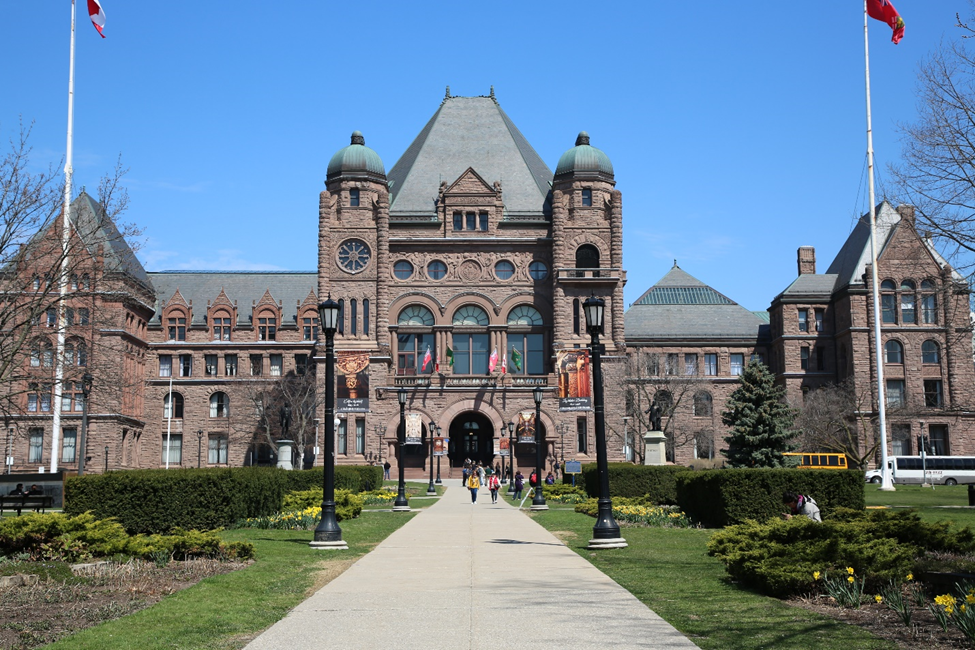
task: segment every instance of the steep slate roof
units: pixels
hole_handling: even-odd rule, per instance
[[[753,313],[687,273],[675,265],[660,281],[641,296],[625,313],[625,330],[627,340],[704,340],[743,339],[754,341],[768,337],[768,313]]]
[[[164,271],[148,273],[156,292],[155,316],[150,320],[150,325],[159,325],[162,309],[178,289],[185,300],[193,303],[193,324],[202,325],[206,315],[207,301],[215,301],[223,289],[230,301],[237,301],[238,325],[247,326],[250,322],[252,304],[257,303],[268,290],[276,302],[282,305],[282,326],[296,324],[297,305],[305,300],[310,293],[317,289],[317,272],[277,272],[261,271],[249,272],[227,271]]]
[[[508,215],[543,215],[549,212],[548,199],[553,173],[501,108],[493,97],[448,97],[386,176],[390,185],[390,216],[436,216],[435,204],[441,181],[452,183],[470,166],[489,183],[501,181],[505,207]]]

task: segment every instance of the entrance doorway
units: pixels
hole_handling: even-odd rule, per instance
[[[485,416],[476,412],[467,412],[456,417],[451,423],[449,429],[449,440],[448,455],[452,467],[462,467],[465,459],[491,466],[494,464],[494,431],[490,420]]]

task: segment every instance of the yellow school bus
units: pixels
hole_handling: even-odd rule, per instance
[[[841,453],[818,453],[792,452],[782,454],[787,457],[796,457],[800,458],[799,469],[824,469],[843,470],[848,469],[846,455]]]

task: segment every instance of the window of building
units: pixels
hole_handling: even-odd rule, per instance
[[[39,276],[35,274],[32,279],[32,286],[33,290],[37,291],[40,290],[41,284],[41,280]]]
[[[70,327],[75,325],[75,312],[74,308],[70,307],[66,307],[65,312],[65,320],[66,326]]]
[[[576,269],[598,269],[600,265],[600,258],[599,251],[594,245],[586,244],[579,247],[576,251]],[[593,277],[598,277],[598,271],[593,271]]]
[[[193,359],[191,354],[181,354],[179,357],[179,377],[192,377],[192,361]]]
[[[62,440],[61,463],[74,463],[76,460],[77,438],[77,428],[62,428]]]
[[[808,309],[798,309],[798,326],[800,332],[808,332]]]
[[[684,375],[696,376],[698,373],[698,354],[689,353],[684,355]]]
[[[488,231],[489,221],[487,212],[480,212],[478,216],[479,218],[479,227],[480,231],[484,232]]]
[[[925,406],[933,408],[940,408],[944,406],[943,399],[943,382],[939,379],[925,379],[923,383]]]
[[[810,351],[809,346],[802,346],[800,349],[800,366],[801,370],[808,370]]]
[[[914,281],[909,280],[904,280],[901,284],[901,315],[903,324],[912,324],[916,322],[916,299],[914,293],[916,289]]]
[[[398,260],[394,265],[394,275],[397,279],[406,280],[412,276],[414,271],[414,267],[412,263],[406,260]]]
[[[507,372],[517,374],[540,375],[546,373],[545,364],[546,356],[544,346],[544,334],[538,330],[544,326],[544,321],[539,311],[530,305],[519,305],[510,311],[507,318],[508,328],[529,327],[536,331],[526,332],[519,332],[515,329],[509,329],[508,342],[510,349]]]
[[[934,292],[936,287],[932,281],[928,280],[921,281],[921,291],[924,292],[921,298],[922,320],[923,324],[934,324],[938,322],[937,315],[937,296]]]
[[[900,408],[904,406],[906,402],[905,385],[905,381],[898,379],[887,379],[886,384],[887,407],[892,408]]]
[[[950,455],[950,450],[948,432],[948,426],[943,424],[931,424],[928,428],[928,439],[931,450],[931,454],[945,456]]]
[[[660,375],[660,356],[656,353],[649,353],[646,357],[646,367],[648,376],[655,377]]]
[[[508,280],[514,275],[515,267],[510,261],[503,260],[497,262],[495,265],[495,274],[498,279],[503,280]]]
[[[577,452],[583,454],[588,453],[588,436],[587,419],[584,417],[577,417],[576,423],[577,425]]]
[[[477,229],[477,215],[473,212],[469,212],[465,214],[466,218],[466,229],[472,231]]]
[[[350,207],[358,207],[360,204],[360,190],[356,188],[349,189]]]
[[[358,303],[356,299],[350,299],[350,332],[353,336],[357,335],[358,327]]]
[[[486,375],[489,371],[489,338],[488,334],[454,332],[453,336],[454,350],[454,362],[453,369],[455,374],[471,374]]]
[[[816,370],[821,372],[825,371],[826,351],[825,346],[816,346],[815,350],[816,360]]]
[[[228,440],[226,436],[211,434],[208,438],[208,464],[213,465],[224,464],[228,464]]]
[[[210,418],[225,418],[229,417],[229,398],[224,392],[215,392],[210,397],[209,404]]]
[[[908,456],[912,455],[911,426],[908,424],[891,424],[892,436],[891,456]]]
[[[363,314],[363,327],[362,331],[363,335],[368,335],[370,328],[370,301],[367,299],[363,299],[363,308],[362,306]]]
[[[276,317],[263,316],[258,318],[258,333],[260,341],[276,341]]]
[[[665,370],[667,375],[671,376],[679,374],[680,370],[679,369],[680,362],[678,353],[667,353]]]
[[[159,355],[159,377],[172,377],[172,355]]]
[[[307,370],[307,366],[308,354],[295,354],[295,366],[296,374],[300,375],[304,375]]]
[[[270,376],[281,376],[283,373],[283,355],[279,354],[269,354],[270,362]]]
[[[881,296],[882,323],[889,324],[897,324],[896,307],[896,295],[893,293],[897,287],[894,282],[890,280],[884,280],[881,284],[881,291],[884,292]]]
[[[53,328],[57,326],[57,310],[53,308],[46,309],[45,325],[50,328]]]
[[[428,264],[427,269],[428,277],[433,280],[440,280],[445,277],[447,270],[446,264],[443,261],[435,260]]]
[[[215,376],[217,373],[218,357],[214,354],[205,354],[205,376]]]
[[[824,331],[824,310],[820,309],[816,309],[814,312],[815,322],[815,331],[820,332]]]
[[[257,354],[250,354],[250,362],[251,376],[261,376],[263,369],[263,355]]]
[[[355,420],[355,453],[361,455],[365,455],[365,419],[360,418]]]
[[[937,342],[930,340],[922,342],[922,363],[927,364],[936,364],[940,363],[940,348]]]
[[[231,341],[231,319],[228,317],[218,317],[213,319],[212,327],[213,335],[213,340]]]
[[[182,434],[163,433],[162,438],[162,460],[163,464],[174,464],[179,465],[182,461]]]
[[[83,341],[77,341],[74,347],[75,351],[74,356],[66,355],[66,360],[68,364],[75,363],[77,366],[82,367],[87,365],[87,347]]]
[[[582,206],[587,207],[592,206],[592,190],[587,188],[588,189],[582,189]]]
[[[179,393],[168,393],[164,396],[163,403],[163,418],[168,420],[171,416],[174,419],[183,419],[184,415],[184,397]],[[170,405],[172,402],[173,408],[171,412]]]
[[[895,340],[889,340],[885,345],[885,362],[891,364],[903,364],[904,360],[903,355],[903,347],[901,343]]]
[[[168,340],[185,341],[186,333],[186,318],[182,317],[173,317],[168,319]]]
[[[463,231],[463,213],[458,211],[453,213],[453,231]]]
[[[705,369],[705,375],[710,376],[718,376],[718,355],[714,353],[708,353],[704,355]]]
[[[730,354],[730,374],[733,376],[739,376],[742,374],[744,366],[744,354]]]
[[[578,335],[581,333],[580,310],[580,302],[578,299],[574,299],[572,303],[572,318],[573,334]]]
[[[43,429],[39,428],[29,428],[29,435],[28,463],[35,464],[39,464],[43,462]]]
[[[547,265],[543,262],[535,260],[529,264],[529,274],[532,279],[536,281],[540,281],[546,279],[548,275],[548,270]]]
[[[85,273],[86,274],[82,274],[81,279],[79,286],[81,290],[91,289],[91,282],[89,274]]]
[[[710,417],[712,414],[712,397],[710,393],[705,391],[701,391],[695,394],[693,404],[693,414],[697,417]]]
[[[318,318],[310,317],[306,317],[302,319],[303,329],[303,341],[312,341],[317,340],[318,332]]]
[[[228,354],[224,356],[225,364],[225,376],[237,376],[238,372],[238,355],[234,354]]]
[[[338,421],[337,440],[337,454],[348,455],[347,432],[347,419],[341,419]]]

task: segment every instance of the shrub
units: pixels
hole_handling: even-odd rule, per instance
[[[313,508],[320,509],[323,499],[323,492],[321,488],[315,488],[309,490],[290,492],[285,496],[282,508],[283,513],[307,510]],[[347,490],[335,489],[336,517],[339,521],[356,518],[361,512],[364,501],[362,497]]]
[[[812,496],[820,508],[825,520],[838,508],[843,507],[859,511],[864,510],[864,486],[863,473],[859,471],[824,471],[793,469],[725,469],[699,472],[684,472],[676,475],[677,503],[693,520],[706,527],[717,528],[750,520],[762,521],[780,516],[785,510],[781,500],[783,492],[791,491]]]
[[[383,470],[382,466],[356,465],[341,465],[335,467],[334,485],[336,489],[342,489],[357,493],[377,489],[382,486],[383,476]],[[311,469],[287,472],[285,479],[285,491],[302,491],[315,488],[321,489],[324,483],[324,468],[319,467]]]
[[[816,578],[820,573],[844,571],[851,567],[864,579],[868,590],[875,591],[886,582],[899,579],[911,571],[914,562],[928,551],[968,553],[975,549],[975,537],[968,527],[956,531],[949,522],[926,523],[913,511],[875,511],[856,513],[842,510],[835,519],[817,523],[800,516],[789,521],[773,520],[763,523],[752,521],[730,527],[714,534],[708,544],[709,553],[725,563],[727,572],[738,581],[769,595],[783,597],[816,589]]]
[[[609,463],[608,468],[611,497],[636,497],[647,496],[653,503],[671,505],[677,503],[675,477],[688,469],[681,466],[646,466],[627,463]],[[599,497],[599,482],[597,466],[594,462],[583,466],[584,486],[590,497]]]
[[[546,500],[558,503],[576,503],[588,499],[585,491],[580,488],[558,483],[553,485],[543,485],[543,493]]]
[[[665,506],[657,506],[644,497],[633,498],[619,497],[613,497],[612,502],[613,517],[620,523],[640,524],[649,526],[668,527],[690,527],[690,521],[678,508]],[[575,511],[594,517],[598,515],[598,499],[592,498],[576,504]]]

